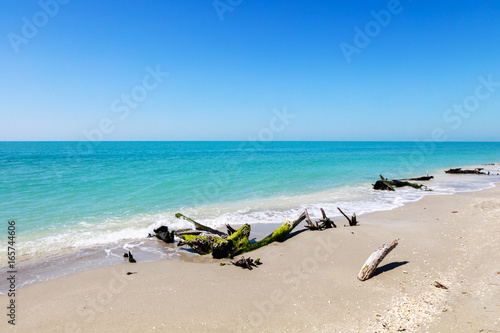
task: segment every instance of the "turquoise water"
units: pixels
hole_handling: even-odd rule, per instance
[[[98,246],[111,248],[117,244],[140,244],[147,251],[148,243],[143,243],[146,235],[161,224],[186,227],[172,217],[178,211],[216,228],[227,223],[280,223],[297,217],[304,208],[310,208],[313,215],[319,213],[319,207],[324,207],[330,216],[337,217],[336,206],[361,214],[396,207],[429,193],[411,189],[403,189],[394,193],[372,191],[370,186],[381,174],[390,179],[424,175],[428,172],[436,175],[436,180],[428,184],[433,190],[432,194],[460,192],[485,188],[500,180],[497,176],[480,177],[474,176],[455,177],[444,175],[443,168],[500,162],[500,143],[425,143],[401,142],[92,142],[0,142],[0,208],[2,221],[15,220],[17,225],[18,253],[26,258],[75,252]],[[491,166],[493,171],[500,166]]]
[[[218,206],[221,214],[233,211],[252,209],[252,201],[269,200],[269,209],[273,209],[272,200],[278,198],[311,195],[318,192],[369,184],[377,179],[379,174],[392,178],[425,175],[428,171],[457,166],[495,162],[500,160],[500,143],[435,143],[422,147],[412,142],[150,142],[104,142],[96,144],[70,142],[2,142],[0,146],[0,198],[2,219],[15,219],[18,224],[18,235],[24,240],[31,238],[54,240],[64,232],[97,225],[105,229],[107,223],[112,231],[118,225],[143,229],[155,224],[162,213],[187,211],[204,218],[211,214],[210,207]],[[37,247],[28,247],[25,253],[35,251]],[[51,249],[49,243],[44,249]],[[224,211],[225,206],[231,207]]]

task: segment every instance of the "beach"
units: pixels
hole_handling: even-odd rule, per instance
[[[342,1],[176,1],[124,2],[100,1],[39,0],[35,1],[0,1],[0,28],[5,37],[0,86],[6,97],[0,101],[0,302],[0,333],[9,332],[385,332],[500,332],[500,81],[498,47],[500,40],[500,3],[491,0],[430,3],[419,1],[356,2]]]
[[[360,218],[360,226],[344,227],[345,220],[336,219],[338,228],[321,231],[300,232],[282,243],[275,243],[247,254],[253,258],[260,257],[263,264],[251,271],[231,265],[219,265],[230,261],[201,257],[193,262],[168,260],[132,264],[126,263],[99,268],[34,284],[18,290],[16,297],[16,326],[8,325],[5,318],[0,324],[3,331],[28,332],[87,332],[91,331],[124,332],[184,331],[195,332],[217,331],[222,332],[386,332],[406,331],[429,332],[497,332],[500,319],[500,223],[500,187],[462,194],[427,196],[420,200],[392,210],[373,213]],[[375,276],[363,283],[355,277],[368,256],[381,245],[399,238],[399,244],[380,265]],[[4,310],[9,297],[0,295]],[[445,289],[434,286],[438,281]]]

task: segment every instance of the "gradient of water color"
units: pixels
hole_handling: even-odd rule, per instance
[[[499,181],[500,177],[448,176],[443,173],[444,168],[500,162],[500,143],[433,143],[419,144],[411,142],[111,142],[91,143],[61,142],[0,142],[0,210],[2,221],[15,220],[17,225],[18,255],[25,259],[33,258],[38,259],[81,251],[98,246],[111,248],[117,244],[139,244],[146,252],[148,247],[145,237],[155,227],[166,223],[179,227],[187,226],[173,217],[179,211],[213,227],[222,226],[226,223],[279,223],[296,218],[304,208],[309,208],[313,216],[319,214],[319,207],[323,207],[333,217],[339,216],[336,206],[358,214],[393,208],[420,198],[425,194],[455,193],[486,188]],[[389,179],[424,175],[428,172],[435,174],[437,178],[429,184],[433,192],[424,192],[408,188],[393,193],[373,191],[370,185],[382,174]],[[489,166],[493,171],[500,166]]]

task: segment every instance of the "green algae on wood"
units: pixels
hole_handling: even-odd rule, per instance
[[[202,255],[212,253],[212,256],[217,259],[226,258],[231,258],[237,255],[255,250],[276,241],[283,241],[296,226],[305,219],[305,212],[298,219],[293,222],[286,222],[265,238],[253,244],[250,243],[249,238],[251,227],[249,224],[245,224],[240,228],[228,236],[224,234],[222,237],[210,235],[182,235],[178,246],[186,245],[190,246],[193,250]],[[181,214],[176,214],[187,220],[192,220]]]
[[[399,180],[395,179],[390,181],[382,176],[381,174],[380,176],[381,180],[379,180],[374,184],[373,185],[373,189],[376,190],[382,190],[395,191],[395,188],[407,186],[417,189],[421,189],[428,190],[426,186],[420,184],[414,183],[409,182],[404,180]]]

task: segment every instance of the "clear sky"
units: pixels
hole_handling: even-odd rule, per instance
[[[250,138],[282,140],[413,140],[500,141],[500,1],[431,1],[417,0],[385,1],[167,0],[163,1],[1,0],[0,5],[0,140],[246,140]]]

